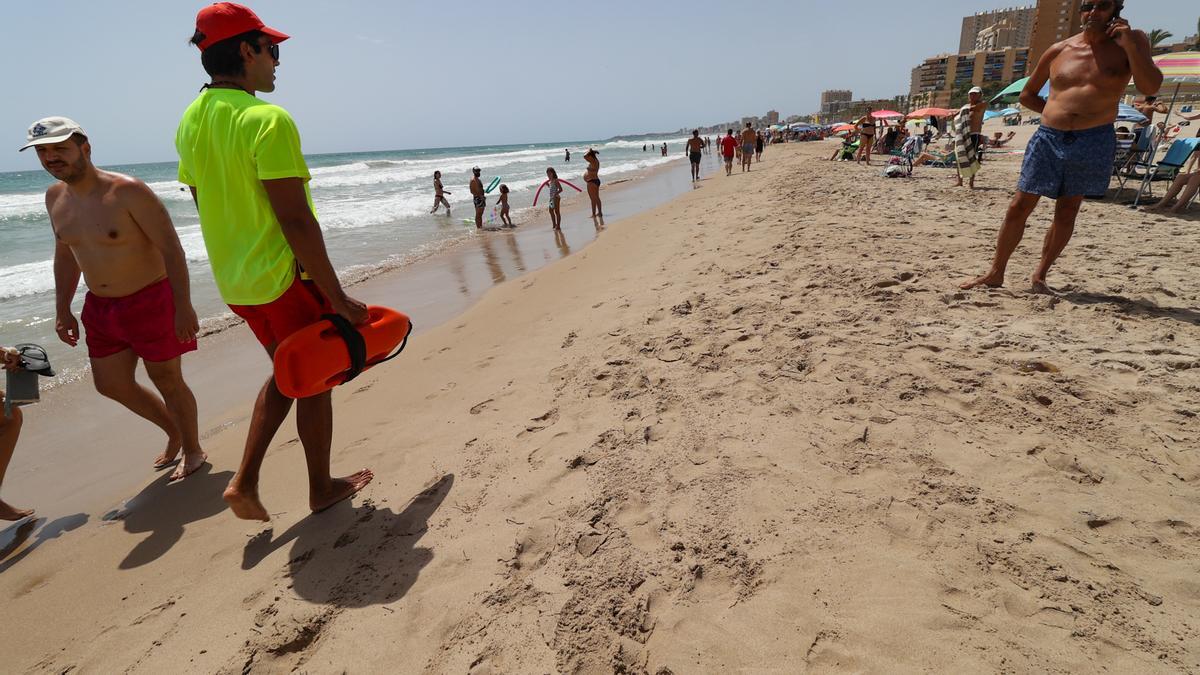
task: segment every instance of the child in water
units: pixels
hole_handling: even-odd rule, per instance
[[[549,181],[549,210],[554,231],[561,229],[561,213],[560,206],[562,187],[559,181],[556,170],[550,166],[546,171]]]
[[[500,197],[499,195],[500,217],[504,227],[515,228],[509,216],[510,207],[508,199],[509,197],[509,187],[505,184],[501,184],[499,188]]]

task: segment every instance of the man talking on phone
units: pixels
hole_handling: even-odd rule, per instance
[[[1032,277],[1033,292],[1050,293],[1046,278],[1050,268],[1070,240],[1083,199],[1088,196],[1102,196],[1107,192],[1116,150],[1114,127],[1118,104],[1132,78],[1137,90],[1146,96],[1157,94],[1164,77],[1152,60],[1149,39],[1143,31],[1134,30],[1119,16],[1126,0],[1095,0],[1081,3],[1082,32],[1048,48],[1020,95],[1021,104],[1041,114],[1041,125],[1028,144],[1016,192],[999,233],[994,260],[988,273],[960,285],[965,289],[981,286],[1002,287],[1008,262],[1023,236],[1027,221],[1042,196],[1056,200],[1054,217],[1044,243],[1040,262]],[[1051,86],[1048,101],[1038,94],[1048,80]]]

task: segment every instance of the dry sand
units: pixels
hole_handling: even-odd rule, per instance
[[[263,492],[275,529],[240,523],[221,507],[219,499],[246,432],[240,423],[207,440],[214,470],[170,488],[157,481],[107,521],[85,525],[0,568],[0,647],[7,671],[66,672],[775,672],[1200,672],[1200,423],[1200,283],[1192,267],[1200,236],[1196,218],[1149,217],[1109,203],[1086,203],[1075,238],[1050,280],[1057,298],[1025,292],[1051,207],[1041,206],[1012,264],[1010,289],[958,292],[957,283],[986,268],[1020,157],[986,163],[976,193],[951,188],[949,171],[924,168],[911,180],[880,178],[880,167],[824,162],[832,143],[773,146],[750,175],[714,176],[671,204],[614,225],[584,251],[496,288],[460,318],[413,341],[405,357],[336,392],[335,467],[373,467],[378,478],[358,499],[313,518],[306,513],[301,449],[286,431],[266,462]]]

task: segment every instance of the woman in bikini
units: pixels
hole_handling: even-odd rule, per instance
[[[550,193],[549,194],[549,210],[554,230],[561,230],[561,208],[560,208],[562,188],[556,170],[550,166],[546,171],[549,182]]]
[[[868,107],[866,115],[856,121],[856,125],[858,125],[860,130],[860,145],[857,158],[857,161],[862,161],[865,153],[865,158],[868,165],[870,164],[871,152],[876,131],[876,123],[872,115],[873,110]]]
[[[584,157],[587,162],[588,166],[584,174],[584,178],[587,184],[587,191],[591,204],[592,217],[603,217],[602,205],[599,193],[601,182],[599,175],[600,164],[598,158],[598,154],[594,149],[590,149]]]
[[[441,171],[435,171],[433,181],[435,192],[435,201],[433,210],[430,213],[435,215],[442,205],[445,205],[447,217],[450,215],[450,205],[444,195],[451,194],[449,191],[444,190],[441,178]]]

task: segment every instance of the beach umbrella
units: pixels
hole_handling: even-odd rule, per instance
[[[1119,102],[1117,120],[1119,122],[1128,122],[1136,124],[1142,124],[1148,121],[1147,117],[1135,108],[1129,105]]]
[[[1015,81],[991,99],[990,103],[1011,104],[1019,102],[1020,95],[1030,78],[1026,77]],[[1042,98],[1048,98],[1049,94],[1049,82],[1047,82],[1039,93]]]
[[[889,110],[872,111],[872,117],[876,119],[896,119],[905,117],[901,113]]]
[[[1015,108],[1007,108],[999,111],[993,111],[989,110],[984,113],[984,119],[985,121],[999,117],[1007,117],[1017,115],[1020,111]]]
[[[846,123],[833,127],[833,132],[838,133],[853,131],[856,126]]]
[[[1155,63],[1164,75],[1163,86],[1169,87],[1174,84],[1172,96],[1165,119],[1169,120],[1181,90],[1194,91],[1200,88],[1200,52],[1196,51],[1170,53],[1154,58]],[[1145,175],[1142,185],[1133,203],[1133,208],[1138,205],[1141,197],[1155,172],[1149,171]],[[1150,156],[1154,157],[1162,138],[1156,138],[1154,150]]]
[[[957,114],[958,111],[950,109],[931,107],[926,107],[910,112],[907,116],[908,118],[947,117]]]

